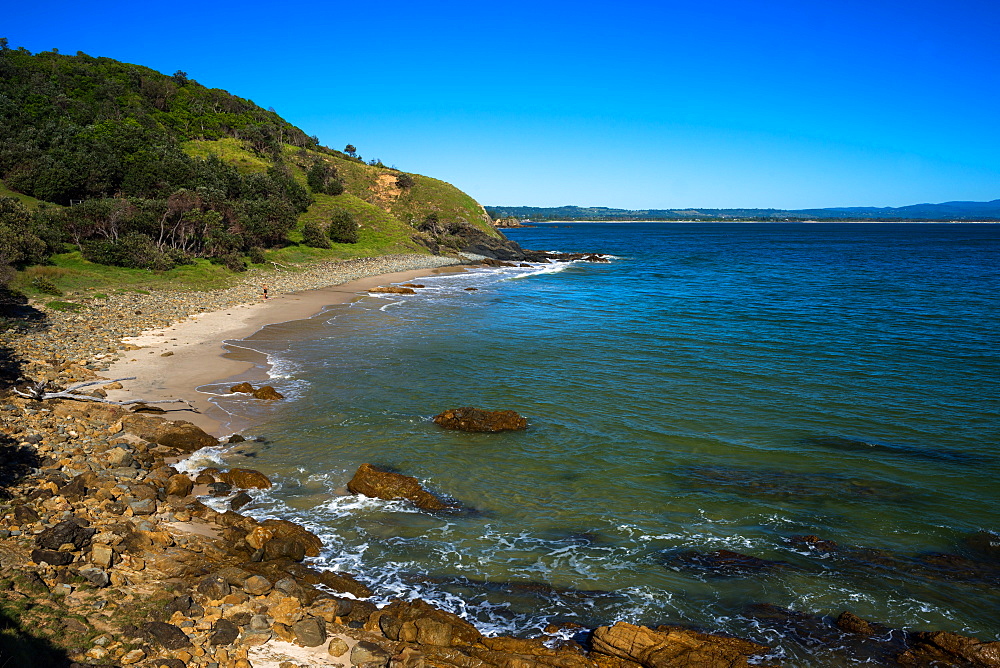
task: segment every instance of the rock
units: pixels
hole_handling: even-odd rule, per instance
[[[232,510],[237,511],[254,501],[252,497],[243,490],[231,499],[229,505]]]
[[[86,579],[93,585],[100,588],[107,587],[110,583],[110,578],[107,572],[99,568],[93,567],[89,567],[80,569],[79,574]]]
[[[286,625],[291,625],[301,620],[303,616],[302,608],[298,600],[292,597],[286,597],[281,599],[275,604],[269,605],[268,612],[271,617],[278,623]]]
[[[219,445],[217,440],[192,423],[184,421],[169,421],[158,418],[135,414],[122,417],[122,423],[125,430],[144,440],[180,450],[184,452],[193,452],[201,448]]]
[[[835,552],[838,548],[838,544],[831,540],[826,540],[814,535],[793,535],[787,539],[794,546],[821,553],[830,553]]]
[[[366,668],[375,668],[383,666],[387,664],[390,657],[390,653],[381,647],[373,643],[366,641],[359,641],[354,647],[351,652],[351,663],[355,666],[366,666]]]
[[[266,577],[259,575],[253,575],[245,580],[242,585],[247,594],[254,596],[259,596],[265,594],[272,589],[272,583]]]
[[[239,628],[234,622],[227,619],[219,619],[213,626],[211,635],[209,637],[209,644],[214,646],[221,645],[229,645],[235,642],[240,632]]]
[[[270,560],[286,557],[296,561],[301,561],[307,556],[312,557],[319,556],[322,545],[322,541],[316,536],[304,528],[292,522],[286,520],[268,519],[261,523],[262,527],[272,532],[272,538],[265,543],[263,547],[265,559]]]
[[[326,629],[323,621],[313,617],[309,617],[292,625],[292,631],[295,636],[295,643],[304,647],[315,647],[324,643],[326,639]]]
[[[140,629],[144,636],[158,643],[168,650],[179,650],[191,646],[191,642],[185,633],[178,627],[172,624],[156,621],[144,623]]]
[[[672,568],[679,568],[704,572],[717,577],[736,577],[755,574],[775,568],[789,566],[785,562],[771,561],[727,550],[718,550],[707,553],[692,551],[671,552],[665,555],[665,563]]]
[[[322,619],[329,623],[334,623],[338,617],[347,617],[351,611],[352,607],[350,599],[328,598],[322,598],[315,601],[308,609],[308,614]]]
[[[414,289],[407,287],[388,286],[390,287],[379,286],[368,290],[371,293],[379,293],[396,294],[409,295],[416,294]]]
[[[475,627],[456,615],[439,609],[419,599],[411,602],[395,601],[388,606],[372,614],[365,626],[367,630],[381,633],[392,640],[442,647],[474,645],[482,640],[482,635]]]
[[[601,626],[595,630],[592,639],[593,651],[599,653],[637,663],[648,668],[698,667],[711,668],[740,668],[749,666],[748,658],[766,652],[769,648],[745,640],[704,634],[685,629],[662,627],[656,631],[646,627],[619,622],[612,626]]]
[[[400,285],[402,286],[400,287],[407,287],[417,289],[421,289],[427,287],[423,284],[409,283],[405,283]]]
[[[168,477],[165,487],[165,493],[169,496],[185,497],[191,494],[194,484],[190,477],[183,473],[179,473]]]
[[[466,291],[470,291],[470,292],[474,291],[478,291],[478,288],[474,287],[467,287],[463,289]]]
[[[252,469],[239,468],[235,468],[219,474],[219,478],[223,481],[237,488],[246,489],[254,488],[261,489],[267,489],[273,486],[271,482],[264,474]]]
[[[36,537],[36,546],[57,551],[63,544],[72,544],[75,549],[81,549],[90,544],[91,537],[96,533],[95,529],[86,527],[83,521],[78,518],[73,518],[59,523],[45,530]]]
[[[230,390],[231,393],[243,393],[252,394],[255,388],[248,382],[243,382],[238,384],[231,387]]]
[[[116,562],[115,553],[112,547],[107,545],[94,545],[91,551],[91,555],[90,559],[91,563],[106,569],[111,567]]]
[[[966,537],[964,541],[966,547],[979,558],[1000,563],[1000,536],[996,532],[981,530]]]
[[[329,655],[335,657],[340,657],[347,653],[349,647],[345,641],[337,637],[332,637],[327,649]]]
[[[513,430],[522,430],[527,428],[527,420],[512,410],[489,411],[468,407],[455,409],[447,410],[434,417],[433,421],[440,426],[449,429],[476,432],[495,432]]]
[[[38,564],[46,563],[52,566],[64,566],[70,564],[74,561],[74,556],[73,552],[42,549],[34,549],[31,553],[31,560]]]
[[[1000,642],[986,642],[952,633],[939,632],[919,632],[910,634],[910,648],[895,658],[902,667],[962,666],[972,668],[1000,668]]]
[[[108,464],[113,467],[131,467],[134,461],[132,456],[128,451],[121,447],[116,447],[106,452]]]
[[[134,501],[128,502],[127,505],[132,511],[134,515],[150,515],[155,513],[157,509],[156,502],[154,499],[142,499]]]
[[[351,493],[388,500],[408,500],[421,509],[433,511],[447,510],[449,506],[423,488],[415,477],[408,476],[378,469],[366,463],[361,465],[346,486]]]
[[[210,575],[199,582],[196,587],[196,590],[207,598],[213,600],[220,600],[231,593],[231,588],[229,583],[223,578],[217,575]]]
[[[19,505],[14,508],[14,518],[18,525],[32,524],[39,521],[39,515],[29,506],[23,505]]]
[[[284,398],[284,396],[278,392],[270,384],[256,389],[252,392],[252,396],[257,399],[266,400],[279,400]]]

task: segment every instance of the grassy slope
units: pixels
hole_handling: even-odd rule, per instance
[[[10,190],[0,179],[0,197],[12,197],[18,199],[23,205],[32,210],[36,209],[39,205],[43,203],[42,201],[28,195],[26,195]],[[50,203],[45,203],[49,206],[59,208],[59,205]]]

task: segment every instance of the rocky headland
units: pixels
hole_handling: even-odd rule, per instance
[[[258,276],[250,276],[236,288],[207,293],[116,294],[88,301],[75,311],[45,311],[26,305],[1,335],[7,384],[0,410],[0,666],[287,668],[334,665],[343,668],[666,668],[674,666],[732,667],[781,663],[770,648],[749,641],[676,626],[645,627],[622,622],[594,629],[553,627],[537,638],[487,637],[462,618],[418,600],[397,600],[380,609],[368,600],[371,592],[358,578],[309,564],[324,547],[314,533],[281,518],[255,519],[239,512],[270,480],[254,469],[205,469],[189,475],[174,466],[190,453],[220,441],[176,412],[156,416],[145,406],[123,406],[69,399],[34,400],[14,393],[19,376],[57,388],[100,379],[115,360],[133,353],[121,340],[192,316],[259,299]],[[1000,645],[948,633],[902,633],[845,614],[834,620],[762,606],[756,613],[830,646],[862,646],[883,665],[928,666],[1000,666]],[[274,293],[323,287],[361,276],[436,265],[441,259],[401,257],[366,260],[265,277]],[[366,468],[355,477],[353,492],[408,499],[432,512],[452,509],[408,476]],[[736,553],[683,558],[705,568],[720,560],[729,568],[755,568],[761,565]],[[87,388],[97,399],[121,390],[110,378]],[[223,513],[205,504],[206,496],[229,499]],[[806,536],[819,550],[822,540]]]

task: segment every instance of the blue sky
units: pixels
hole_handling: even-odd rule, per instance
[[[55,48],[142,64],[169,74],[181,69],[201,83],[253,99],[338,150],[351,142],[363,156],[452,182],[485,204],[553,206],[569,204],[631,208],[726,207],[899,206],[911,203],[1000,199],[1000,3],[995,0],[830,1],[550,2],[313,2],[57,2],[38,0],[6,7],[0,20],[0,35],[35,52]]]

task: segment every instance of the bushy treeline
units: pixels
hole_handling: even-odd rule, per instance
[[[282,153],[283,143],[333,153],[272,112],[222,90],[206,88],[179,72],[170,77],[147,68],[83,54],[68,57],[55,51],[33,54],[25,49],[10,49],[5,38],[0,40],[0,176],[11,189],[66,208],[50,206],[31,213],[15,200],[4,201],[0,211],[0,265],[6,267],[37,263],[72,243],[91,261],[128,267],[166,269],[202,256],[241,270],[246,256],[261,257],[263,248],[280,245],[312,201],[309,191],[294,179]],[[181,150],[183,140],[216,138],[235,137],[273,165],[266,173],[243,174],[219,158],[195,159]],[[311,190],[336,195],[344,191],[334,167],[317,160],[307,174]]]
[[[206,88],[180,72],[171,77],[144,67],[86,55],[66,56],[53,51],[34,54],[23,48],[12,49],[0,39],[0,178],[13,189],[49,202],[68,204],[73,200],[123,196],[153,199],[165,198],[180,188],[215,187],[233,178],[216,164],[191,158],[181,150],[180,143],[190,139],[239,138],[262,156],[280,159],[282,143],[313,148],[318,142],[267,109],[221,90]]]

